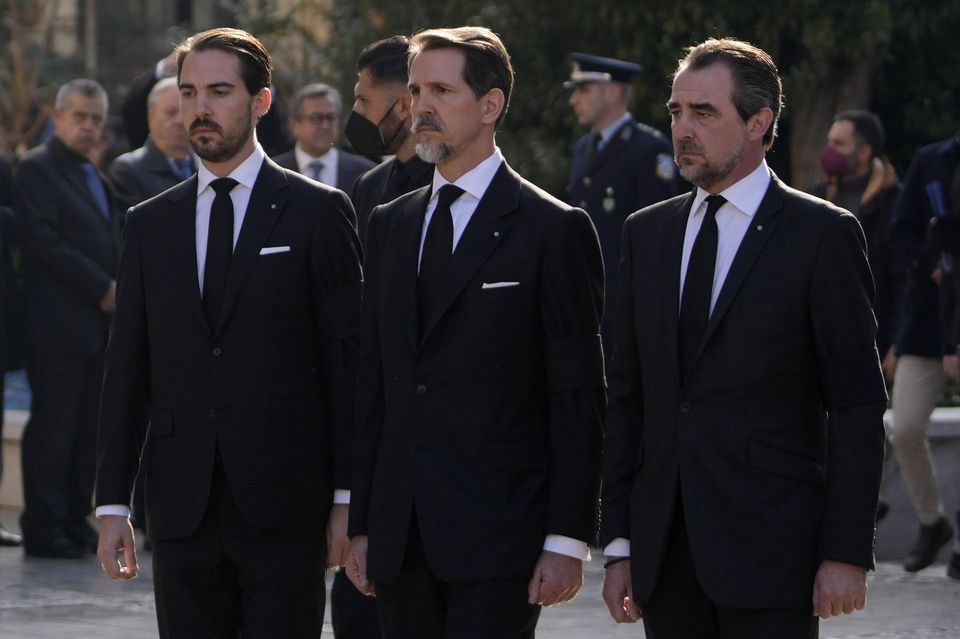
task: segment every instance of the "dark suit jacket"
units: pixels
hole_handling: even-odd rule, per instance
[[[592,148],[593,133],[580,137],[575,146],[569,184],[567,188],[568,202],[587,211],[597,230],[603,254],[606,277],[604,326],[611,326],[615,311],[618,270],[623,222],[628,215],[644,207],[674,196],[677,192],[676,168],[673,159],[670,142],[663,134],[647,125],[639,123],[632,119],[619,128],[598,154]]]
[[[814,573],[823,558],[870,567],[873,563],[874,524],[883,455],[882,414],[887,400],[874,341],[876,325],[871,309],[872,285],[861,228],[852,214],[787,187],[774,177],[737,253],[712,314],[703,344],[683,387],[679,381],[678,320],[680,268],[684,231],[694,194],[683,195],[633,214],[625,224],[619,312],[616,322],[617,349],[612,366],[604,449],[601,544],[622,536],[630,539],[634,597],[641,605],[650,598],[662,562],[680,485],[692,557],[702,589],[717,605],[739,608],[778,608],[810,606]]]
[[[422,222],[430,194],[429,188],[420,189],[373,210],[366,238],[363,364],[358,385],[358,413],[350,519],[351,535],[369,535],[368,573],[375,582],[391,582],[401,570],[414,503],[427,560],[438,578],[452,582],[507,578],[529,578],[548,532],[589,541],[594,533],[603,392],[602,359],[598,331],[602,302],[602,264],[595,232],[585,212],[567,206],[522,179],[503,163],[456,246],[442,298],[421,339],[417,308],[417,265]],[[498,282],[519,282],[518,286],[483,287]]]
[[[353,186],[351,198],[357,214],[358,230],[361,239],[365,238],[367,222],[372,211],[376,206],[386,203],[407,192],[430,185],[433,177],[433,165],[425,162],[415,156],[397,168],[398,160],[394,157],[385,161],[359,176]],[[389,181],[395,169],[407,172],[408,181],[406,190],[402,192],[394,192],[389,189]]]
[[[206,508],[216,451],[221,455],[224,470],[240,512],[251,525],[273,529],[320,529],[325,525],[335,485],[347,486],[345,449],[352,420],[351,396],[355,374],[349,365],[359,318],[361,275],[352,208],[344,194],[288,172],[266,159],[255,185],[235,249],[218,326],[207,324],[198,283],[195,244],[196,176],[134,208],[127,217],[118,284],[118,305],[107,353],[99,429],[96,504],[128,504],[145,434],[136,428],[145,396],[150,420],[145,497],[148,535],[157,541],[188,536],[197,528]],[[260,255],[262,247],[289,247],[289,251]]]
[[[117,199],[124,211],[166,190],[179,183],[181,179],[174,171],[167,158],[148,137],[143,146],[116,158],[110,165],[108,173],[117,195]]]
[[[373,162],[363,157],[338,149],[337,176],[337,185],[331,185],[345,192],[349,193],[358,177],[375,166]],[[303,170],[297,165],[295,151],[293,148],[277,156],[275,160],[281,167],[304,174]]]
[[[100,311],[99,304],[115,276],[119,251],[119,235],[122,215],[113,203],[110,186],[105,176],[101,176],[112,210],[109,222],[103,215],[87,184],[82,166],[87,160],[69,149],[54,135],[44,144],[28,151],[18,165],[14,183],[19,230],[24,253],[31,340],[33,347],[51,351],[93,354],[102,352],[105,346],[110,317]]]

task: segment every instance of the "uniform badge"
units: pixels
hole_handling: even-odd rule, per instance
[[[662,153],[657,155],[656,162],[656,174],[659,179],[666,181],[671,181],[675,179],[676,173],[676,165],[673,158],[668,154]]]
[[[604,198],[602,202],[602,206],[605,213],[609,214],[613,212],[616,205],[616,201],[613,196],[614,192],[612,187],[608,187]]]

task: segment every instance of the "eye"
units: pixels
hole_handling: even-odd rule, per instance
[[[670,109],[669,112],[670,118],[672,122],[676,122],[680,117],[680,111],[676,109]]]
[[[411,87],[409,90],[412,96],[419,96],[420,92],[420,91],[419,87],[414,86],[416,87]]]

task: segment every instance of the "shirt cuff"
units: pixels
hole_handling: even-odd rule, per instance
[[[115,516],[130,517],[130,509],[128,506],[120,505],[103,505],[97,507],[95,511],[95,517],[100,518],[106,516]]]
[[[350,497],[351,493],[350,490],[342,489],[334,489],[333,502],[335,504],[343,504],[348,505],[350,502]]]
[[[553,534],[548,534],[545,539],[543,548],[545,550],[587,561],[591,559],[589,548],[585,542],[565,536]]]
[[[630,542],[627,538],[619,537],[609,543],[603,550],[605,557],[630,557]]]

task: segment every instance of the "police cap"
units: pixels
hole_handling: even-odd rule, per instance
[[[567,89],[572,89],[581,84],[592,82],[611,82],[629,83],[634,75],[639,73],[642,69],[641,65],[611,58],[597,56],[574,52],[569,55],[573,63],[573,69],[569,80],[562,85]]]

